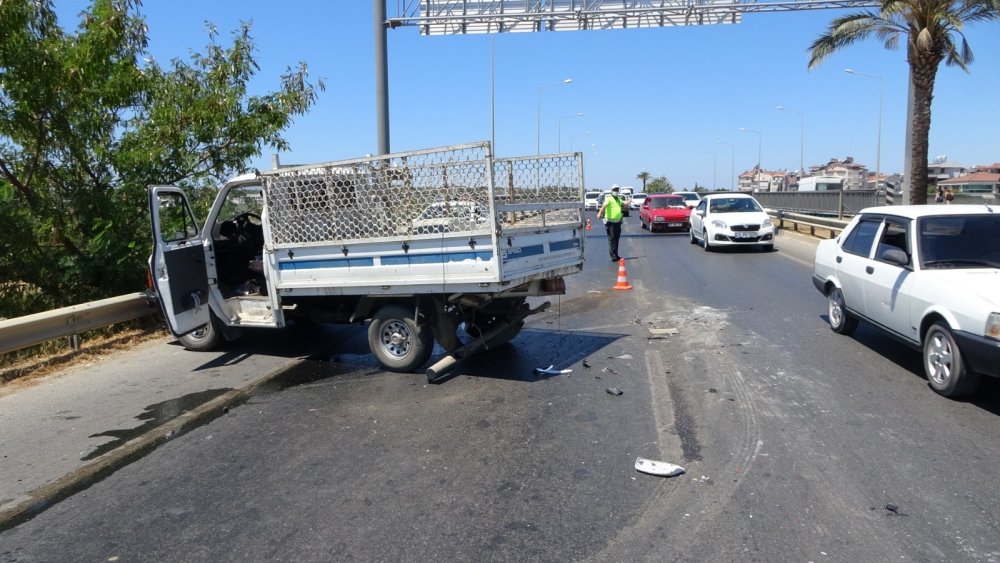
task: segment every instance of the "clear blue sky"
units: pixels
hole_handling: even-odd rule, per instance
[[[760,131],[762,162],[766,169],[798,170],[800,158],[800,115],[775,109],[779,105],[803,112],[805,167],[849,156],[875,170],[880,80],[844,73],[845,67],[884,78],[881,162],[882,173],[903,172],[908,71],[903,50],[889,51],[873,40],[832,55],[816,70],[808,71],[808,46],[843,9],[745,15],[742,24],[629,30],[503,34],[495,36],[495,141],[498,156],[535,154],[539,86],[572,78],[573,84],[544,88],[541,95],[541,153],[557,152],[561,122],[561,150],[583,150],[587,187],[636,184],[639,171],[668,177],[679,190],[698,186],[728,188],[736,175],[757,163],[758,134],[738,131],[742,128]],[[259,91],[277,89],[283,68],[305,60],[313,77],[325,80],[327,87],[310,113],[297,119],[285,134],[292,146],[281,161],[301,163],[351,158],[377,152],[374,87],[373,5],[370,0],[302,0],[282,2],[255,0],[147,0],[141,11],[148,22],[151,52],[161,63],[202,50],[207,42],[206,21],[216,25],[224,42],[243,20],[251,20],[261,68],[251,87]],[[390,119],[390,149],[394,152],[490,139],[490,36],[421,37],[413,26],[388,31]],[[955,67],[940,67],[934,100],[929,152],[969,166],[1000,162],[1000,25],[980,24],[965,30],[976,58],[968,74]],[[55,0],[66,27],[75,28],[84,0]],[[265,154],[248,165],[268,169],[271,155]],[[388,2],[388,15],[396,15],[396,2]]]

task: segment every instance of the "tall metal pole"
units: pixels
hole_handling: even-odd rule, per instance
[[[804,174],[804,113],[803,111],[786,108],[782,106],[778,106],[776,109],[780,111],[785,111],[797,113],[800,117],[800,166],[799,173],[800,179]]]
[[[495,145],[495,83],[494,79],[495,71],[495,57],[494,34],[490,34],[490,114],[491,154],[495,157],[497,153]]]
[[[878,75],[870,74],[856,71],[850,68],[844,70],[847,73],[879,79],[879,112],[877,134],[876,163],[876,172],[875,185],[876,193],[879,188],[880,178],[880,160],[881,138],[883,107],[883,77]],[[910,203],[907,199],[904,203]]]
[[[377,143],[377,150],[379,155],[390,153],[389,131],[388,76],[386,7],[385,0],[374,0],[374,18],[375,70],[375,84]]]
[[[734,165],[735,155],[735,151],[734,144],[722,141],[717,141],[717,143],[727,145],[731,148],[731,164],[730,187],[730,191],[734,190],[733,189],[735,178],[735,169]]]
[[[717,153],[713,152],[709,152],[706,154],[711,154],[713,157],[713,191],[717,190]]]
[[[742,132],[749,132],[756,133],[758,137],[758,150],[757,173],[755,176],[755,187],[759,187],[760,180],[761,164],[761,156],[762,134],[760,131],[745,129],[747,128],[740,128],[739,130]]]
[[[560,117],[558,121],[558,128],[557,132],[558,136],[558,148],[557,152],[561,153],[561,124],[564,119],[579,117],[585,116],[583,112],[580,112],[574,115]]]
[[[541,94],[543,89],[548,87],[557,86],[563,84],[569,84],[573,81],[570,77],[560,82],[543,85],[539,87],[537,93],[536,116],[536,156],[540,154],[540,131],[541,99]]]

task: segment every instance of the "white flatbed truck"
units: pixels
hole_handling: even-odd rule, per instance
[[[236,337],[244,327],[282,328],[291,321],[350,323],[368,322],[368,341],[374,357],[388,371],[410,372],[429,362],[435,340],[448,354],[425,371],[432,381],[464,356],[514,339],[527,316],[548,307],[547,302],[531,309],[526,298],[566,293],[564,277],[582,271],[585,247],[583,170],[581,153],[495,159],[487,142],[306,165],[284,166],[236,177],[220,188],[203,227],[196,220],[184,191],[171,185],[148,187],[154,245],[150,261],[151,284],[158,295],[168,327],[187,349],[207,350]]]

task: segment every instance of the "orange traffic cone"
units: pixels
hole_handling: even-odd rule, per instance
[[[633,286],[629,284],[625,265],[625,259],[619,259],[619,268],[617,281],[616,285],[611,289],[615,290],[629,290],[633,288]]]
[[[592,226],[591,221],[589,218],[586,219],[585,230],[592,230]]]

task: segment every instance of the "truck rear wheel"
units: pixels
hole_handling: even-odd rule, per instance
[[[412,308],[397,304],[391,304],[381,308],[374,314],[368,329],[369,346],[379,364],[386,370],[396,372],[412,372],[427,362],[433,350],[433,337],[429,328],[415,321]]]
[[[222,331],[218,320],[213,313],[209,313],[210,321],[206,324],[191,332],[179,337],[178,340],[185,349],[193,351],[210,351],[215,349],[222,342],[223,338]]]

